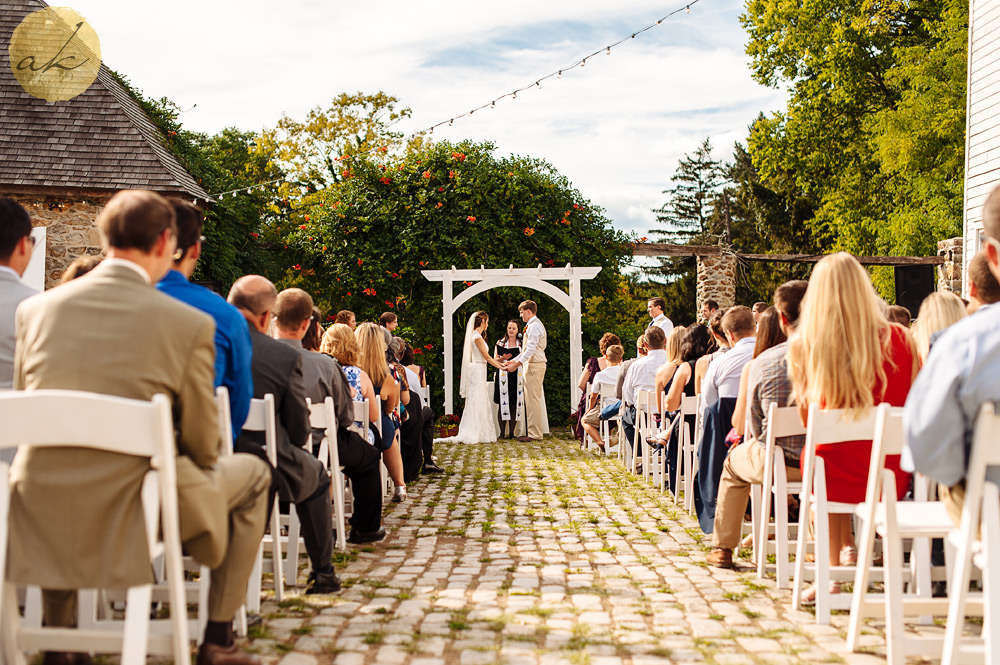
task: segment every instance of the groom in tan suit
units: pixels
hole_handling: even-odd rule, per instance
[[[544,435],[542,414],[543,402],[543,393],[542,386],[546,368],[545,350],[547,345],[547,337],[545,327],[537,316],[537,306],[534,301],[526,300],[519,305],[519,313],[526,326],[524,337],[524,346],[521,354],[504,365],[504,371],[511,371],[523,365],[525,366],[524,391],[526,427],[526,436],[519,437],[519,441],[540,441]]]
[[[23,301],[17,312],[14,387],[21,390],[52,389],[80,390],[145,400],[161,392],[171,399],[177,438],[177,470],[181,536],[186,551],[212,569],[208,621],[198,665],[241,665],[260,662],[232,645],[232,619],[243,601],[265,522],[270,474],[265,464],[249,454],[219,458],[220,442],[214,398],[214,323],[210,317],[156,290],[153,285],[169,271],[176,245],[174,211],[166,200],[150,191],[123,191],[112,197],[97,221],[107,248],[107,258],[87,276]],[[44,619],[51,626],[75,624],[75,588],[119,588],[152,581],[138,492],[148,465],[147,460],[99,451],[69,448],[21,449],[11,470],[10,536],[8,577],[13,583],[34,584],[44,588]],[[72,663],[68,654],[48,653],[45,663]]]

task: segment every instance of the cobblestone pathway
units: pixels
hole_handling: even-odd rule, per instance
[[[288,665],[338,664],[421,665],[547,665],[551,664],[632,665],[681,662],[736,663],[884,663],[884,640],[875,628],[866,630],[870,653],[848,654],[842,636],[848,617],[838,613],[832,626],[816,626],[812,613],[791,611],[789,591],[778,591],[771,581],[759,583],[747,562],[740,571],[722,571],[704,565],[705,541],[696,523],[664,496],[626,474],[618,463],[581,452],[573,441],[550,439],[540,444],[503,443],[474,446],[440,446],[436,454],[449,473],[420,479],[410,490],[408,502],[388,505],[384,522],[390,535],[381,543],[337,555],[337,569],[346,589],[332,597],[294,596],[280,604],[264,603],[264,623],[247,645],[267,662]]]

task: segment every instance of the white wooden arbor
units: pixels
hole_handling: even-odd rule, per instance
[[[453,318],[456,310],[474,296],[497,287],[522,287],[537,290],[551,297],[569,312],[570,338],[570,353],[571,409],[575,409],[581,393],[577,385],[582,367],[581,280],[593,278],[601,271],[600,267],[573,268],[570,264],[559,268],[543,268],[540,263],[537,268],[514,268],[512,264],[508,269],[456,269],[453,265],[450,270],[423,270],[422,275],[430,281],[441,281],[443,288],[445,407],[446,413],[454,413],[453,396],[454,361],[452,352],[453,332]],[[456,298],[453,294],[453,284],[455,282],[479,282],[461,292]],[[551,281],[569,281],[569,294],[553,285]],[[543,310],[539,317],[544,321],[546,316]]]

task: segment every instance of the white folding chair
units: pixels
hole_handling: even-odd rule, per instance
[[[600,383],[598,393],[598,405],[601,410],[608,406],[615,401],[615,386],[611,384]],[[611,421],[606,419],[601,419],[599,429],[602,439],[608,447],[605,451],[605,455],[610,454],[610,431]]]
[[[227,387],[221,386],[216,389],[216,402],[221,443],[220,456],[233,455],[234,434],[232,428],[232,422],[229,393]],[[207,568],[203,568],[204,582],[199,590],[198,607],[199,635],[203,634],[208,614],[207,601],[210,573]],[[235,620],[237,636],[246,637],[248,633],[247,606],[245,602],[237,613]]]
[[[840,566],[839,562],[831,562],[829,550],[829,517],[832,513],[853,515],[858,504],[828,501],[824,459],[815,453],[819,444],[833,444],[874,438],[876,411],[872,408],[867,416],[858,420],[844,418],[844,411],[839,409],[821,410],[817,404],[812,404],[809,408],[805,446],[803,450],[804,464],[793,589],[793,609],[801,609],[801,597],[807,573],[811,572],[816,585],[816,623],[827,625],[831,622],[831,609],[849,609],[850,595],[830,593],[830,581],[853,581],[854,566]],[[809,518],[815,512],[814,529],[815,533],[814,562],[806,562]]]
[[[416,386],[416,391],[420,397],[423,406],[430,406],[430,386]]]
[[[262,582],[264,567],[263,553],[266,545],[271,545],[271,565],[276,600],[281,603],[284,599],[284,583],[282,577],[281,530],[278,498],[275,494],[269,526],[271,532],[263,538],[254,571],[248,585],[247,612],[259,613],[261,600]],[[243,431],[264,431],[266,453],[269,461],[273,467],[277,468],[277,433],[274,396],[268,392],[263,399],[252,399],[248,415],[243,427]]]
[[[768,406],[765,464],[757,535],[758,539],[755,548],[759,553],[756,557],[758,578],[764,579],[767,555],[774,551],[777,588],[788,588],[791,580],[791,544],[796,541],[791,538],[790,529],[797,526],[789,524],[788,507],[788,498],[802,492],[802,482],[788,482],[784,452],[776,443],[776,439],[792,436],[805,436],[806,428],[802,425],[797,407],[779,407],[776,402]],[[772,499],[774,503],[774,537],[773,550],[769,539],[771,506]]]
[[[678,443],[678,462],[676,469],[675,488],[680,491],[683,483],[684,507],[689,514],[694,514],[694,486],[697,473],[697,443],[700,439],[701,407],[701,396],[682,396],[680,412],[684,416],[695,415],[696,425],[693,433],[685,417],[681,422]],[[678,494],[674,495],[674,503],[678,504]]]
[[[965,481],[965,493],[960,529],[954,532],[950,539],[957,551],[949,585],[949,605],[941,665],[951,665],[970,658],[993,665],[1000,663],[1000,586],[995,578],[995,568],[1000,552],[1000,488],[986,478],[988,469],[994,471],[1000,466],[1000,448],[996,440],[1000,427],[1000,416],[991,402],[981,406],[976,422]],[[980,638],[974,642],[962,638],[966,614],[967,597],[973,565],[983,572],[984,620]],[[987,564],[989,560],[994,560],[994,570],[990,569]],[[981,538],[977,538],[977,532],[981,532]]]
[[[645,432],[649,428],[646,424],[648,417],[649,396],[652,391],[646,390],[637,390],[636,395],[635,413],[630,470],[632,474],[637,474],[638,462],[641,455],[643,473],[649,473],[649,466],[648,451],[644,441]]]
[[[904,616],[943,615],[947,613],[947,598],[932,598],[930,539],[946,537],[955,528],[942,502],[921,500],[897,502],[896,478],[891,469],[885,468],[886,456],[902,454],[904,438],[901,409],[882,404],[878,408],[865,503],[857,507],[856,513],[861,525],[858,543],[858,562],[853,591],[847,641],[850,651],[858,651],[862,622],[866,616],[886,616],[887,661],[892,665],[904,665],[906,654],[928,656],[940,653],[942,638],[916,638],[903,633]],[[876,533],[882,538],[884,567],[883,574],[885,592],[877,599],[871,599],[868,588],[874,553]],[[910,560],[910,592],[903,596],[904,566],[903,538],[914,539]],[[926,479],[917,477],[914,486],[924,486],[914,493],[926,500]]]
[[[313,428],[325,430],[326,434],[323,439],[319,451],[319,458],[324,464],[330,474],[333,487],[334,513],[334,527],[338,530],[335,545],[338,549],[346,549],[345,518],[345,485],[343,471],[340,463],[337,442],[337,424],[333,400],[329,395],[322,404],[314,404],[307,398],[310,411],[310,423]]]
[[[190,665],[186,600],[183,579],[175,459],[176,455],[170,401],[165,395],[157,395],[149,402],[76,391],[43,390],[0,393],[0,449],[21,445],[39,447],[83,447],[150,459],[150,469],[146,474],[140,491],[151,565],[162,554],[168,574],[169,632],[164,634],[151,630],[150,610],[153,594],[152,583],[128,588],[124,622],[99,622],[87,629],[31,627],[21,625],[14,585],[4,579],[0,612],[0,654],[4,663],[25,665],[24,652],[47,650],[121,653],[122,665],[145,665],[147,653],[171,656],[178,665]],[[9,499],[9,467],[0,461],[0,573],[6,569]]]

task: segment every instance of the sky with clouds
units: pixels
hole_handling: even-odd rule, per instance
[[[414,111],[398,128],[405,132],[417,131],[467,111],[562,67],[684,6],[683,0],[573,0],[508,0],[499,4],[445,0],[361,2],[294,0],[279,3],[250,0],[173,0],[170,4],[94,0],[70,0],[100,35],[103,60],[150,97],[168,97],[187,111],[180,117],[188,129],[211,132],[230,126],[253,130],[274,125],[283,113],[298,119],[343,91],[387,92]],[[688,13],[683,12],[560,77],[434,132],[433,138],[493,140],[500,153],[544,158],[566,175],[584,196],[603,208],[618,229],[646,236],[678,160],[710,136],[717,158],[728,159],[734,142],[745,139],[748,124],[760,113],[782,108],[785,94],[753,82],[744,50],[746,35],[739,23],[742,0],[699,0]]]

